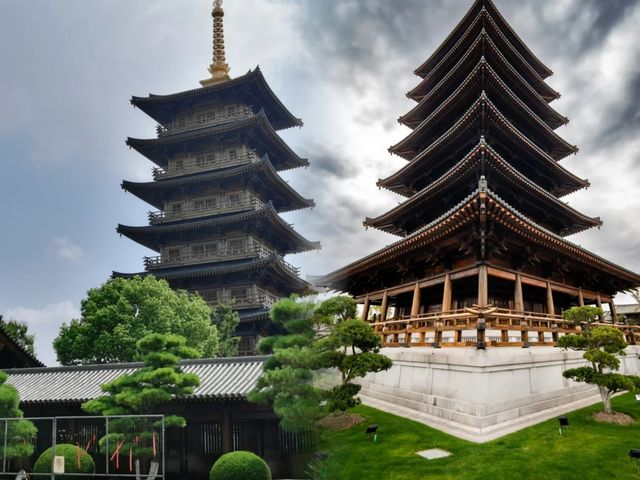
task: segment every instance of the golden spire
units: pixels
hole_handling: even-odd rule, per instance
[[[203,87],[210,86],[225,81],[230,80],[229,72],[231,67],[226,63],[225,54],[224,37],[223,22],[224,12],[222,8],[222,0],[215,0],[212,13],[213,21],[213,61],[208,70],[211,74],[211,78],[199,82]]]

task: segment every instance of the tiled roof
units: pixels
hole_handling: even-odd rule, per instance
[[[174,191],[178,187],[184,187],[237,178],[251,178],[251,174],[263,175],[257,182],[264,189],[271,189],[277,191],[281,199],[276,206],[282,213],[315,206],[314,200],[304,198],[283,179],[278,175],[267,154],[264,154],[261,159],[238,167],[194,174],[177,177],[170,179],[147,182],[139,182],[123,181],[122,188],[154,206],[161,209],[166,201],[167,192]]]
[[[101,385],[125,374],[129,374],[142,367],[141,363],[114,364],[42,368],[16,369],[8,370],[8,383],[18,389],[22,403],[73,403],[82,402],[102,395]],[[200,380],[200,385],[188,399],[193,400],[242,399],[253,389],[262,371],[263,365],[268,356],[251,357],[187,360],[181,362],[184,371],[197,374]]]
[[[168,122],[173,118],[172,112],[176,105],[182,102],[187,108],[196,100],[220,97],[226,92],[231,92],[235,95],[261,97],[260,106],[266,109],[270,112],[269,116],[273,118],[274,127],[278,129],[296,126],[302,126],[303,122],[291,114],[271,89],[264,78],[258,66],[245,74],[225,82],[202,88],[198,88],[168,95],[159,95],[151,94],[147,97],[132,97],[131,103],[140,108],[153,118],[160,122]]]

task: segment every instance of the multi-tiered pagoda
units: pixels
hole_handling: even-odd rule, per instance
[[[172,287],[198,292],[210,303],[231,302],[240,313],[241,324],[237,333],[241,336],[240,353],[253,353],[256,339],[268,328],[268,308],[281,296],[308,291],[309,285],[299,277],[298,270],[284,260],[283,255],[318,249],[320,244],[304,239],[278,213],[313,207],[314,201],[301,197],[277,172],[309,165],[308,160],[299,157],[282,139],[276,131],[302,125],[302,121],[288,111],[267,84],[259,68],[235,79],[228,77],[229,68],[225,61],[222,5],[217,0],[213,11],[214,31],[213,62],[209,69],[212,77],[201,82],[201,88],[174,94],[132,98],[132,104],[158,122],[157,138],[147,139],[129,138],[126,143],[154,163],[153,181],[142,183],[124,181],[121,186],[155,208],[149,215],[149,225],[140,227],[118,225],[117,232],[159,253],[144,259],[145,273],[169,281]]]
[[[376,322],[386,345],[449,345],[453,346],[554,345],[559,333],[572,327],[562,322],[561,311],[576,305],[609,303],[615,321],[614,294],[640,284],[640,276],[596,255],[567,240],[567,236],[600,225],[601,221],[572,208],[560,198],[590,185],[561,166],[561,160],[579,150],[556,134],[556,129],[569,121],[549,104],[560,96],[544,80],[553,73],[534,55],[504,19],[491,0],[477,0],[457,26],[429,59],[414,71],[422,80],[407,96],[418,104],[398,120],[413,131],[389,151],[408,161],[404,167],[377,184],[408,199],[379,217],[367,218],[364,224],[402,237],[399,241],[324,277],[323,284],[355,295],[363,305],[363,317]]]

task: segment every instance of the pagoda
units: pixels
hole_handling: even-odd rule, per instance
[[[272,91],[259,68],[231,80],[225,57],[222,1],[216,0],[213,11],[213,61],[209,68],[210,78],[201,81],[201,88],[173,94],[131,98],[131,103],[158,122],[157,138],[149,139],[128,138],[127,144],[154,163],[153,181],[140,183],[124,181],[121,187],[151,205],[156,210],[149,213],[149,226],[118,225],[117,232],[158,253],[144,259],[145,272],[133,274],[113,273],[123,277],[151,274],[158,278],[167,280],[173,288],[197,292],[209,303],[231,302],[239,313],[241,321],[237,333],[241,338],[239,354],[254,354],[256,340],[269,329],[269,307],[282,296],[310,291],[310,285],[299,277],[299,271],[284,260],[284,255],[319,249],[319,244],[303,238],[278,214],[313,207],[314,202],[301,196],[280,176],[279,172],[309,165],[308,161],[298,156],[278,134],[279,130],[302,126],[302,121],[291,114]]]
[[[555,132],[569,121],[550,104],[561,95],[544,81],[553,72],[536,57],[505,20],[491,0],[476,0],[448,37],[414,73],[420,78],[419,84],[406,95],[417,104],[398,121],[412,130],[408,136],[388,150],[408,161],[402,169],[379,181],[377,185],[407,198],[402,203],[383,214],[365,220],[364,225],[399,236],[398,241],[323,277],[319,284],[354,295],[362,304],[362,317],[373,324],[387,346],[420,346],[447,347],[554,346],[561,334],[574,331],[575,326],[563,321],[562,312],[572,306],[608,304],[616,322],[614,294],[640,285],[640,276],[588,251],[567,239],[570,235],[601,225],[601,220],[573,209],[561,198],[590,185],[563,167],[561,161],[579,150]],[[640,339],[625,329],[630,343]]]

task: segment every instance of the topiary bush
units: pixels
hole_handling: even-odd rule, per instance
[[[272,478],[269,467],[263,459],[253,453],[245,451],[237,451],[222,455],[213,465],[210,472],[210,480],[271,480]]]
[[[65,460],[65,473],[86,473],[92,475],[83,476],[55,475],[56,480],[91,480],[95,471],[95,465],[93,459],[84,449],[80,448],[80,468],[78,468],[78,447],[70,444],[57,444],[55,450],[55,456],[64,456]],[[53,446],[43,452],[34,464],[33,473],[51,473],[52,469],[52,460]]]

